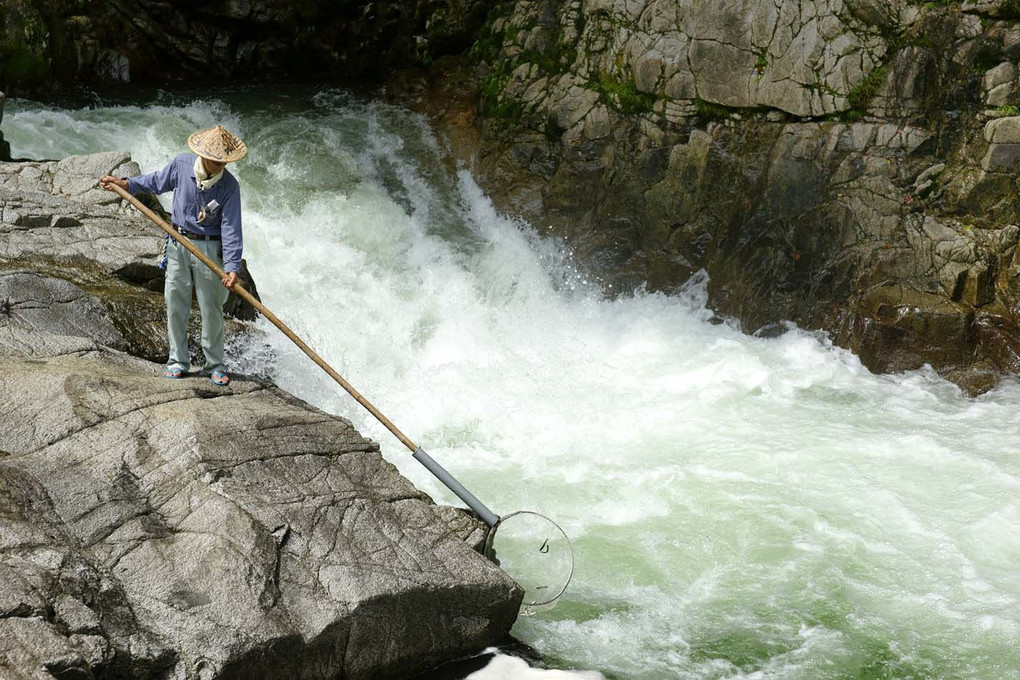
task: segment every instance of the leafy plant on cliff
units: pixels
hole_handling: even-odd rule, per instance
[[[509,73],[504,69],[496,68],[481,83],[479,89],[479,112],[484,116],[508,120],[516,120],[520,118],[523,112],[523,105],[518,101],[510,99],[505,99],[501,96],[509,78]]]
[[[886,77],[886,70],[884,66],[875,69],[860,83],[855,87],[846,96],[851,109],[835,114],[832,118],[845,122],[855,122],[861,119],[866,115],[868,107],[878,90],[885,81]]]
[[[999,17],[1006,19],[1020,19],[1020,0],[1004,0],[999,8]]]
[[[596,81],[589,81],[589,88],[599,93],[599,100],[606,105],[625,114],[638,114],[651,112],[657,99],[654,95],[639,91],[633,81],[621,81],[609,74],[604,74]]]
[[[849,92],[847,98],[852,108],[862,111],[866,111],[868,106],[880,87],[886,79],[886,71],[884,67],[880,67],[875,69],[859,84]]]

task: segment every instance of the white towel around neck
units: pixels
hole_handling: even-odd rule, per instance
[[[194,167],[194,172],[197,184],[200,190],[204,191],[207,190],[217,183],[223,177],[223,170],[214,175],[210,176],[205,170],[200,156],[196,156]]]

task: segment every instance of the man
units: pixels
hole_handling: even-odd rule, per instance
[[[224,329],[223,306],[237,279],[242,254],[241,203],[238,181],[226,168],[227,163],[241,160],[247,153],[246,144],[223,127],[218,126],[191,134],[187,144],[194,154],[181,153],[162,170],[133,178],[101,177],[100,184],[110,192],[114,184],[134,195],[140,192],[160,194],[173,190],[172,225],[176,230],[190,239],[196,247],[222,267],[227,274],[222,279],[172,238],[166,241],[166,294],[169,355],[164,375],[173,379],[181,378],[191,367],[187,338],[187,325],[190,312],[193,286],[196,290],[201,313],[202,343],[206,369],[213,383],[222,387],[230,383],[224,364]]]

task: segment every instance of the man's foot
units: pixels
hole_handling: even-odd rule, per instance
[[[164,377],[170,379],[180,379],[184,373],[184,369],[180,366],[175,364],[165,367]]]
[[[223,368],[218,368],[213,370],[210,376],[210,381],[214,384],[220,386],[225,386],[229,384],[230,380],[229,376]]]

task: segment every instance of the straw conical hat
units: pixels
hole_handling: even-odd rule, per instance
[[[188,147],[198,155],[211,160],[222,163],[235,162],[244,158],[247,153],[247,148],[243,141],[221,126],[215,127],[193,133],[188,140]]]

